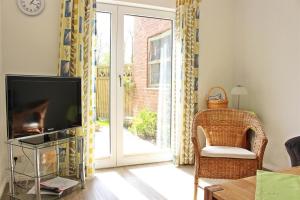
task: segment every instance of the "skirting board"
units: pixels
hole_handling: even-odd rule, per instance
[[[266,163],[264,163],[263,166],[263,168],[271,171],[278,171],[284,169],[282,168],[281,168],[272,164]]]

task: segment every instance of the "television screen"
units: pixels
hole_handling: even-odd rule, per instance
[[[7,115],[8,139],[23,137],[52,132],[81,126],[82,122],[81,111],[81,78],[51,77],[29,76],[24,76],[6,75],[6,91],[7,103],[6,101]]]

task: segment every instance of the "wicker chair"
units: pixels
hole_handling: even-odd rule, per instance
[[[262,169],[263,155],[267,144],[267,140],[260,122],[256,115],[249,112],[231,109],[212,109],[198,112],[195,116],[193,121],[192,140],[194,146],[195,156],[195,166],[194,199],[197,199],[198,177],[232,179],[237,179],[249,176],[255,175],[257,169]],[[203,150],[200,146],[200,139],[198,135],[198,129],[199,125],[204,135],[205,135],[207,148],[215,148],[216,146],[235,149],[248,152],[253,155],[251,159],[243,158],[220,156],[204,156]],[[248,134],[251,130],[253,134]]]

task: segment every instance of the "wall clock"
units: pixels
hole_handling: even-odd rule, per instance
[[[33,16],[36,15],[40,14],[44,9],[45,5],[45,0],[17,0],[17,4],[19,8],[24,14]]]

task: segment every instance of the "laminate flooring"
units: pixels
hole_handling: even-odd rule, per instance
[[[64,200],[119,200],[176,200],[193,200],[193,194],[194,183],[193,174],[193,166],[186,166],[176,167],[171,163],[155,163],[157,164],[152,164],[122,167],[98,170],[93,178],[89,178],[87,181],[86,189],[82,190],[77,190],[70,194],[64,197]],[[203,191],[200,187],[198,190],[198,199],[203,200]]]
[[[129,166],[105,169],[97,170],[94,177],[87,178],[86,187],[84,190],[79,188],[61,198],[64,200],[193,200],[194,180],[194,166],[184,166],[176,167],[170,162],[165,162],[163,163],[158,163],[141,165]],[[198,190],[198,200],[203,200],[203,191],[200,187]]]

